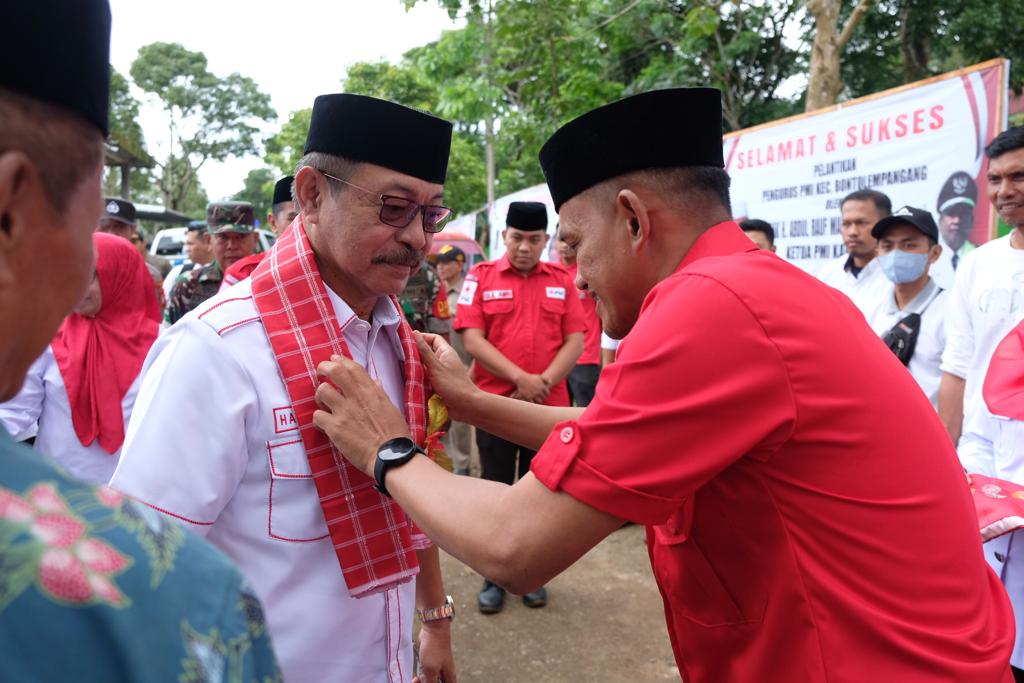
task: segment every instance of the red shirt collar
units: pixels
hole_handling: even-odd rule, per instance
[[[730,220],[714,225],[703,232],[689,249],[677,268],[677,273],[701,258],[753,251],[757,251],[759,247],[743,232],[735,221]]]

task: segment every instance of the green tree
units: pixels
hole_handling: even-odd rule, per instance
[[[232,200],[237,201],[243,201],[251,203],[255,207],[257,216],[261,220],[270,211],[274,185],[278,177],[274,170],[267,168],[258,168],[250,171],[245,178],[243,189],[233,195]]]
[[[265,140],[266,160],[279,171],[282,176],[293,174],[298,161],[302,156],[311,118],[312,108],[306,108],[292,112],[279,132]]]
[[[184,210],[186,201],[198,186],[198,172],[205,163],[257,153],[259,149],[259,130],[253,123],[259,120],[274,120],[276,116],[267,98],[250,78],[234,73],[224,77],[215,76],[208,69],[206,55],[188,50],[178,43],[154,43],[141,48],[130,69],[131,76],[137,85],[155,99],[163,109],[167,125],[166,156],[158,165],[159,172],[158,185],[165,205],[170,209]]]

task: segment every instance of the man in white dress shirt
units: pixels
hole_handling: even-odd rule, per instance
[[[312,423],[316,378],[305,369],[342,352],[366,367],[405,414],[414,434],[424,421],[423,372],[411,333],[393,299],[422,260],[450,212],[440,205],[450,146],[451,123],[390,102],[356,95],[324,95],[315,101],[305,151],[294,180],[300,212],[291,229],[247,279],[207,300],[164,335],[151,353],[113,486],[182,521],[234,558],[260,595],[285,679],[291,683],[334,681],[403,683],[413,679],[412,637],[414,606],[420,608],[422,682],[455,681],[450,638],[451,608],[443,590],[437,551],[389,497],[373,489],[373,481],[347,465]]]
[[[921,209],[905,206],[875,225],[871,234],[878,242],[878,261],[884,275],[891,284],[879,305],[868,319],[875,332],[881,336],[904,364],[932,403],[936,407],[941,374],[939,367],[945,343],[944,324],[948,295],[929,275],[930,268],[940,258],[942,247],[938,244],[939,230],[930,213]]]
[[[881,300],[888,284],[875,257],[877,241],[871,234],[872,227],[891,213],[892,205],[888,196],[875,190],[865,189],[848,194],[841,202],[841,232],[843,241],[848,253],[847,257],[839,257],[826,264],[818,274],[820,280],[847,295],[866,317],[870,315]]]
[[[993,350],[1011,329],[1024,318],[1024,181],[1024,125],[1002,132],[987,147],[988,164],[986,190],[988,198],[1003,220],[1013,228],[1009,235],[986,243],[971,251],[958,266],[947,319],[947,345],[942,362],[943,379],[940,389],[939,412],[955,444],[959,440],[962,424],[983,408],[981,388]]]

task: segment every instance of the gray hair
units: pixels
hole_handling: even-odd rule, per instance
[[[313,151],[305,154],[298,162],[295,169],[295,176],[302,168],[309,167],[342,179],[347,180],[351,178],[361,166],[361,162],[351,160],[344,157]],[[343,191],[345,187],[342,183],[330,182],[332,197]],[[295,182],[293,181],[291,191],[297,207],[301,210],[301,205],[297,196]]]

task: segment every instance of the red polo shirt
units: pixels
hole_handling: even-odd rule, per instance
[[[526,277],[513,268],[507,257],[503,256],[499,260],[477,264],[466,277],[458,302],[454,326],[456,330],[474,328],[483,330],[486,339],[508,359],[526,372],[538,374],[546,370],[569,334],[584,331],[583,313],[574,283],[564,268],[557,264],[540,262]],[[479,388],[491,393],[509,395],[517,388],[513,383],[497,377],[475,362],[473,366],[474,379]],[[569,406],[568,391],[564,380],[552,388],[545,405]]]
[[[953,447],[927,398],[846,297],[750,242],[734,222],[713,226],[695,243],[675,273],[652,289],[633,329],[620,346],[617,362],[605,370],[594,401],[579,420],[558,425],[533,461],[531,470],[545,485],[619,517],[648,525],[648,547],[680,673],[687,683],[731,681],[856,682],[1012,681],[1007,667],[1014,636],[1013,616],[1003,588],[984,562],[973,504]]]
[[[596,302],[585,290],[575,289],[582,308],[586,328],[584,332],[584,346],[583,351],[576,364],[591,364],[596,365],[600,364],[600,344],[602,328],[602,324],[596,310]],[[578,265],[564,266],[571,279],[574,283],[578,270]]]

